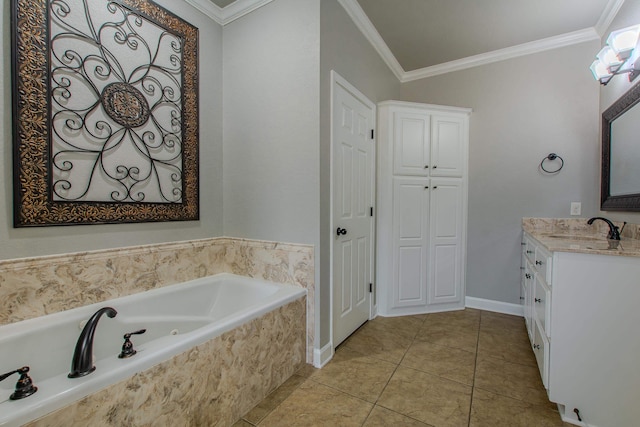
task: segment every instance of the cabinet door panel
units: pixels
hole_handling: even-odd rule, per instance
[[[463,214],[462,185],[460,180],[431,179],[430,198],[430,232],[431,236],[430,249],[430,262],[431,270],[430,274],[429,299],[429,304],[459,302],[462,298],[461,292],[462,280],[461,274],[462,268],[462,226]]]
[[[429,203],[428,180],[423,178],[394,178],[394,200],[393,219],[394,241],[394,266],[393,307],[402,307],[422,305],[426,304],[426,289],[429,233],[428,224]]]
[[[429,115],[406,112],[396,112],[394,115],[394,175],[403,175],[427,176],[429,170],[430,154],[429,150],[430,142],[430,124]]]
[[[539,322],[543,332],[549,337],[551,336],[551,324],[550,320],[551,298],[551,291],[544,281],[543,277],[536,273],[535,278],[533,313]]]
[[[436,176],[461,177],[463,173],[464,153],[465,142],[464,141],[464,120],[460,118],[434,115],[432,119],[431,176]]]

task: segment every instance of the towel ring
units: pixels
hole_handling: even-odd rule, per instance
[[[551,174],[557,173],[562,169],[564,165],[564,161],[563,158],[555,153],[550,153],[547,157],[543,158],[539,166],[545,172]],[[559,159],[561,163],[559,167],[555,170],[549,170],[545,168],[544,163],[546,160],[553,161],[557,159]]]

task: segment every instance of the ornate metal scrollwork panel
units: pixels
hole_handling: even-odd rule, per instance
[[[41,1],[13,0],[14,110],[14,200],[14,222],[15,226],[181,220],[198,220],[198,102],[197,29],[149,0],[55,0]]]

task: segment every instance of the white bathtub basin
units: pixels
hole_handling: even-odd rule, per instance
[[[0,326],[0,374],[25,366],[31,367],[29,373],[38,389],[36,393],[24,399],[14,401],[8,400],[18,378],[17,374],[0,382],[0,426],[17,426],[33,420],[161,362],[305,295],[306,289],[224,273],[158,289],[7,325]],[[96,370],[88,376],[74,379],[67,378],[75,345],[84,323],[97,309],[110,306],[119,312],[115,318],[101,317],[96,330],[93,351]],[[145,328],[146,334],[131,337],[138,354],[128,359],[118,359],[123,341],[123,334]]]

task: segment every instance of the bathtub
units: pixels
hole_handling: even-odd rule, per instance
[[[0,326],[0,374],[25,366],[30,366],[30,375],[39,391],[29,397],[16,401],[8,400],[18,378],[17,373],[0,383],[0,426],[18,426],[38,418],[160,363],[306,295],[306,289],[224,273],[141,293],[7,325]],[[96,371],[82,378],[67,379],[76,342],[87,319],[98,309],[107,306],[114,308],[119,313],[113,319],[103,315],[96,328],[93,351]],[[124,359],[118,358],[123,342],[123,334],[146,328],[146,334],[131,336],[137,355]]]

